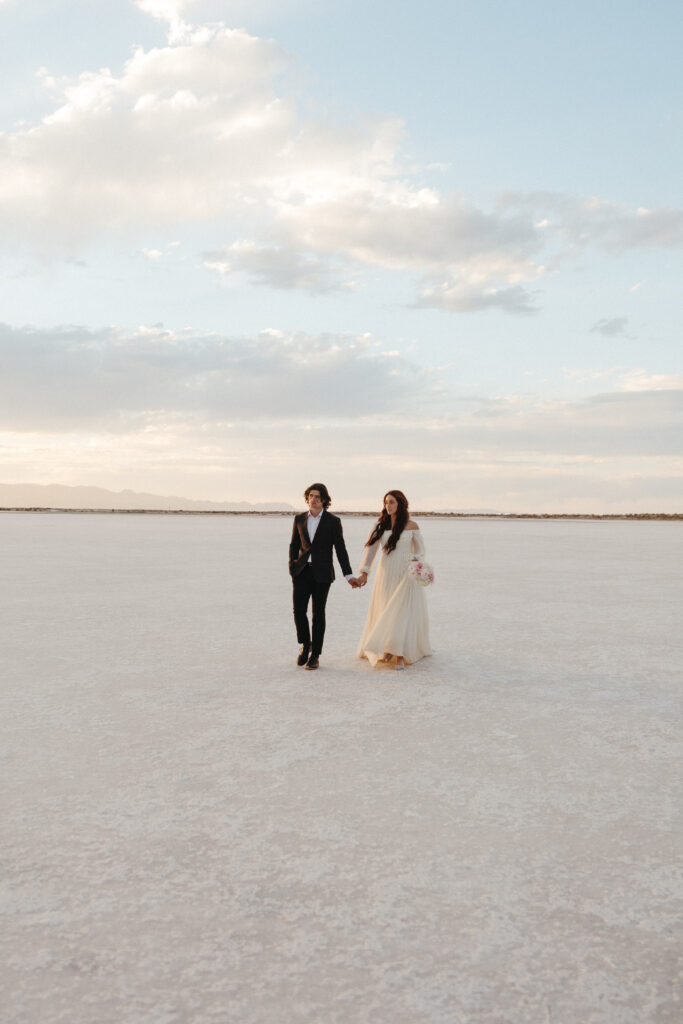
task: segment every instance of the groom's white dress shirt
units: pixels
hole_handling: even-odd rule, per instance
[[[324,509],[315,518],[309,510],[307,518],[307,530],[310,542],[313,542],[319,524],[323,514],[324,514]],[[312,562],[312,556],[309,556],[308,562]]]

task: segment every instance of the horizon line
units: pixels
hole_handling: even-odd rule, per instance
[[[63,508],[52,506],[0,506],[0,513],[18,512],[47,514],[144,515],[229,516],[276,516],[283,517],[298,513],[292,509],[158,509],[132,508],[128,509],[79,507],[75,508]],[[411,515],[435,518],[488,519],[579,519],[604,520],[683,520],[683,512],[666,513],[662,512],[601,513],[573,512],[536,513],[530,512],[458,512],[431,510],[411,511]],[[375,511],[344,509],[333,514],[341,515],[378,518]]]

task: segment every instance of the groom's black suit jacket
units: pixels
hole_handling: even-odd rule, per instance
[[[289,570],[292,577],[298,576],[306,566],[310,555],[313,575],[317,581],[331,583],[335,578],[332,555],[334,547],[344,576],[353,574],[344,541],[341,520],[324,509],[312,543],[309,539],[307,528],[308,511],[295,516],[289,552]]]

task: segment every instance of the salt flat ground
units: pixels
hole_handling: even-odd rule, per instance
[[[681,878],[675,860],[679,801],[683,528],[668,522],[422,521],[423,536],[439,578],[428,594],[435,654],[402,674],[373,669],[353,657],[370,595],[337,580],[328,603],[328,637],[319,673],[297,670],[286,561],[290,522],[284,518],[5,514],[0,516],[2,652],[3,897],[2,1024],[182,1024],[186,1022],[269,1024],[680,1024]],[[355,566],[371,521],[347,518],[344,530]]]

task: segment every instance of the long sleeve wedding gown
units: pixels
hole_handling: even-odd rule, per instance
[[[420,531],[404,529],[393,552],[387,553],[386,544],[389,538],[388,532],[372,544],[365,547],[360,572],[369,572],[379,550],[379,558],[366,623],[358,650],[358,657],[367,659],[373,667],[388,653],[403,657],[407,665],[432,654],[429,637],[429,626],[425,590],[408,573],[411,561],[423,557],[425,550]]]

